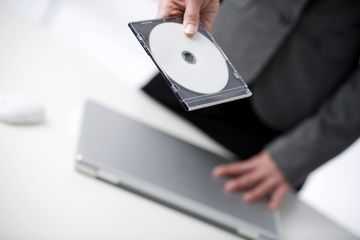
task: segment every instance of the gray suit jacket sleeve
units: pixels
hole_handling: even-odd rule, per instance
[[[288,133],[277,138],[267,146],[267,149],[282,171],[287,179],[293,186],[297,186],[302,183],[308,174],[313,170],[340,153],[354,142],[360,135],[360,67],[358,67],[353,74],[330,99],[329,98],[315,115],[303,121]]]

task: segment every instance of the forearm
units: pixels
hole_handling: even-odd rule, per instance
[[[315,115],[300,124],[287,134],[278,138],[267,146],[267,149],[282,171],[290,183],[295,187],[302,182],[310,172],[332,158],[340,153],[354,142],[360,136],[360,71],[358,68],[347,82],[329,99]]]

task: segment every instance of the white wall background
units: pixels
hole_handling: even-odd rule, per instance
[[[138,87],[145,83],[155,72],[154,66],[135,40],[127,26],[129,21],[153,18],[156,14],[157,0],[139,0],[133,1],[111,0],[104,1],[86,0],[0,0],[2,6],[6,5],[13,10],[29,19],[32,23],[41,25],[51,34],[63,40],[65,44],[77,49],[107,69],[111,74],[127,81],[134,87]],[[359,185],[360,181],[360,139],[355,144],[342,154],[317,170],[312,174],[300,194],[300,198],[360,237],[360,189]],[[125,67],[118,64],[122,58],[128,58],[128,63]]]

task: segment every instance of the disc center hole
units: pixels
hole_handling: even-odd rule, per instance
[[[196,59],[194,55],[190,52],[188,51],[184,51],[182,52],[182,56],[184,60],[184,61],[190,64],[194,64],[196,63]]]

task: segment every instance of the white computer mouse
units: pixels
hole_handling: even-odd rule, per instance
[[[7,123],[24,125],[25,124],[37,124],[41,123],[45,121],[45,110],[43,106],[36,100],[28,96],[20,95],[0,95],[0,120]]]

